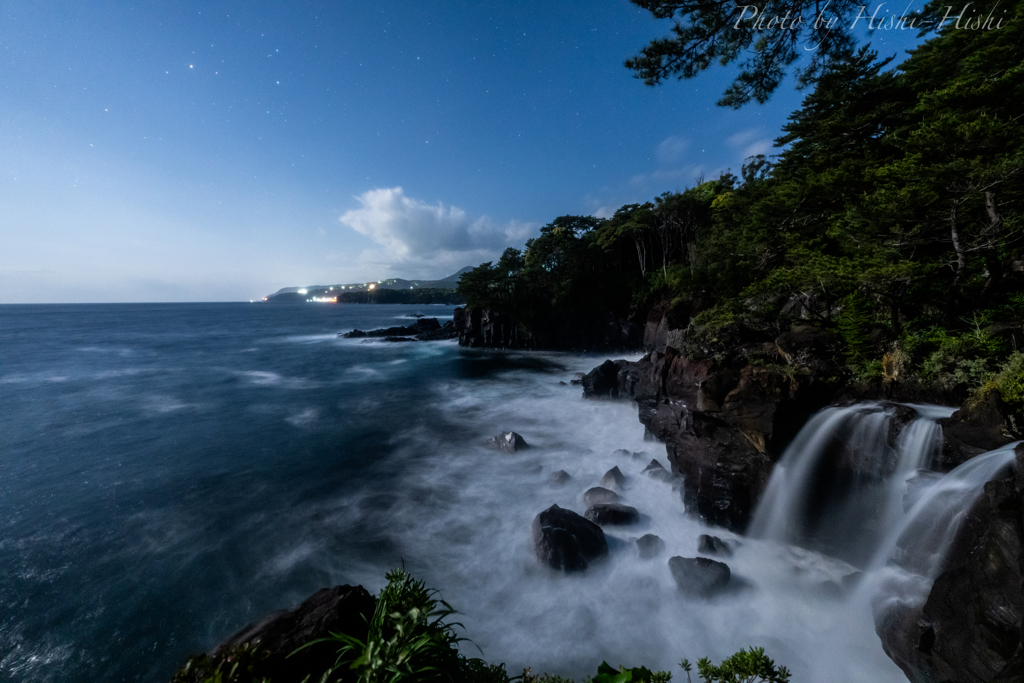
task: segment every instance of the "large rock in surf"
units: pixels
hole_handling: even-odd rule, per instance
[[[514,453],[525,449],[529,447],[527,443],[523,437],[517,433],[510,431],[506,431],[488,440],[487,445],[491,448],[509,453]]]
[[[725,589],[728,585],[731,577],[730,568],[724,563],[702,557],[692,558],[686,558],[675,556],[668,560],[669,569],[680,591],[689,597],[704,598],[711,597]]]
[[[1022,444],[1016,451],[1017,471],[987,483],[983,493],[966,514],[951,545],[942,571],[936,579],[924,604],[914,607],[901,602],[875,614],[875,626],[886,654],[916,683],[939,681],[1006,682],[1024,680],[1024,583],[1024,448]]]
[[[701,534],[698,539],[698,553],[706,555],[716,555],[725,557],[729,557],[733,554],[731,548],[721,539],[716,536]]]
[[[534,549],[538,559],[554,569],[569,572],[585,570],[590,563],[608,554],[607,542],[603,532],[599,526],[572,511],[553,505],[536,516],[532,524],[532,538]]]
[[[601,526],[626,525],[638,523],[640,519],[639,512],[633,507],[617,503],[599,503],[589,507],[584,515],[586,519]]]
[[[621,489],[625,484],[625,478],[618,466],[615,466],[604,474],[600,483],[600,486],[605,488],[614,490]]]
[[[397,326],[369,331],[363,331],[356,329],[346,333],[339,333],[339,337],[350,338],[379,337],[395,338],[411,336],[436,334],[443,329],[436,318],[420,318],[410,326]]]
[[[291,656],[298,648],[334,633],[343,633],[359,639],[366,639],[368,621],[373,614],[375,603],[374,598],[360,586],[341,585],[320,590],[294,609],[276,612],[243,628],[225,641],[212,654],[193,656],[173,679],[175,683],[198,683],[212,677],[218,665],[227,671],[233,662],[240,662],[240,649],[253,651],[248,657],[253,667],[250,673],[252,680],[268,679],[283,683],[299,683],[308,676],[310,680],[318,680],[337,660],[337,645],[329,642],[316,643]],[[343,673],[342,680],[354,680],[356,676]]]
[[[646,534],[636,540],[639,557],[641,559],[651,559],[662,553],[665,549],[665,545],[662,539],[656,535],[652,534]]]
[[[617,493],[608,489],[601,487],[593,487],[585,492],[583,498],[584,502],[588,507],[596,504],[607,503],[615,503],[619,502],[620,498]]]

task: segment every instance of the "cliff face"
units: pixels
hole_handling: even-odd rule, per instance
[[[642,330],[634,318],[618,318],[610,313],[597,318],[577,314],[573,312],[565,312],[540,320],[532,320],[529,329],[509,313],[491,308],[473,308],[467,307],[455,309],[453,319],[459,332],[459,343],[463,346],[478,348],[571,350],[579,351],[635,349],[640,347]]]
[[[740,532],[745,529],[774,464],[811,414],[829,404],[842,385],[843,375],[832,354],[833,342],[829,334],[809,326],[798,327],[769,342],[753,339],[720,356],[692,360],[666,341],[686,344],[685,334],[666,325],[663,320],[649,321],[644,338],[658,346],[663,339],[667,344],[637,361],[608,361],[584,378],[584,395],[591,398],[631,398],[639,404],[639,418],[651,435],[664,443],[674,473],[683,476],[683,499],[687,509],[709,522]]]

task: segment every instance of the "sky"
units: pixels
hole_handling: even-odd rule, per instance
[[[230,301],[258,299],[283,287],[358,282],[388,278],[438,278],[497,257],[508,246],[520,247],[544,225],[562,214],[611,215],[617,207],[682,189],[727,170],[738,174],[746,157],[772,151],[772,141],[805,94],[786,83],[768,103],[735,110],[715,106],[734,71],[717,66],[696,79],[645,87],[622,63],[671,27],[625,0],[466,2],[436,0],[359,2],[60,2],[5,0],[0,3],[0,303]],[[876,34],[880,53],[901,54],[911,38]]]

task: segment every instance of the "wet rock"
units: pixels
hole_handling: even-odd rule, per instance
[[[661,538],[653,534],[647,534],[636,540],[640,559],[651,559],[656,557],[664,551],[665,545]]]
[[[562,486],[571,479],[571,476],[563,470],[559,470],[551,474],[549,480],[549,484],[557,486]]]
[[[306,678],[317,681],[337,660],[337,647],[329,642],[314,644],[291,656],[300,647],[336,632],[360,639],[366,639],[368,621],[373,614],[375,603],[374,598],[360,586],[341,585],[320,590],[294,609],[276,612],[248,625],[227,639],[211,654],[191,657],[188,663],[188,672],[180,671],[174,680],[182,683],[203,680],[214,674],[216,667],[236,659],[239,648],[256,648],[251,674],[253,681],[265,678],[284,683],[298,683]],[[342,680],[355,680],[353,675]]]
[[[517,433],[510,431],[506,431],[488,440],[487,445],[494,449],[509,453],[512,453],[523,450],[529,447],[527,443],[522,436]]]
[[[1024,416],[1003,402],[998,392],[990,391],[979,401],[969,400],[948,418],[939,421],[943,431],[943,450],[936,463],[942,470],[949,470],[969,459],[1024,437]]]
[[[440,331],[442,327],[436,318],[421,318],[409,326],[397,326],[379,329],[366,332],[356,329],[347,333],[340,333],[339,336],[346,338],[381,337],[388,341],[402,340],[406,337],[417,335],[428,335]]]
[[[626,449],[617,449],[611,453],[614,456],[623,456],[627,457],[631,456],[631,452]]]
[[[557,570],[569,572],[584,570],[592,562],[608,554],[607,542],[603,532],[599,526],[572,511],[554,505],[537,515],[532,524],[532,539],[535,552],[539,560]]]
[[[1024,681],[1024,587],[1022,573],[1024,560],[1024,446],[1017,446],[1017,470],[987,483],[982,494],[965,516],[952,543],[942,571],[936,579],[924,605],[913,607],[901,603],[875,614],[875,626],[885,651],[912,681]]]
[[[663,467],[658,460],[652,459],[650,463],[643,471],[643,473],[654,479],[662,481],[669,481],[672,477],[671,473]]]
[[[624,360],[615,361],[607,360],[582,378],[582,384],[584,388],[584,398],[604,398],[615,399],[620,397],[618,377],[620,368],[628,362]]]
[[[730,568],[725,563],[701,557],[695,558],[686,558],[675,556],[669,559],[668,565],[674,579],[680,591],[690,597],[704,598],[711,597],[725,590],[729,584],[731,573]]]
[[[584,503],[588,506],[605,503],[617,503],[620,499],[619,495],[613,491],[602,487],[593,487],[585,492],[583,497]]]
[[[725,557],[731,557],[733,553],[731,548],[721,539],[713,535],[701,534],[698,540],[698,553],[706,555],[715,555]]]
[[[599,503],[589,507],[585,513],[585,518],[601,526],[628,525],[638,523],[640,518],[638,511],[633,507],[617,503]]]
[[[624,476],[617,466],[615,466],[604,474],[599,486],[610,489],[621,489],[625,483],[625,478]]]
[[[562,386],[568,386],[568,384],[564,381],[559,381],[559,385]]]

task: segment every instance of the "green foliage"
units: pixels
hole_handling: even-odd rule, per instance
[[[649,85],[655,85],[673,76],[693,78],[716,62],[725,65],[740,59],[740,73],[719,102],[723,106],[738,107],[754,99],[763,104],[782,81],[788,68],[801,56],[805,57],[804,66],[796,70],[798,82],[802,86],[817,79],[836,57],[850,48],[854,42],[851,28],[858,4],[850,0],[840,0],[824,5],[806,0],[782,0],[776,3],[744,6],[742,10],[732,2],[703,2],[699,0],[631,0],[637,5],[651,12],[657,19],[673,19],[672,37],[656,39],[642,49],[639,55],[626,61],[625,65]],[[754,21],[758,19],[764,22],[774,21],[773,30],[757,30]]]
[[[970,328],[958,334],[942,328],[936,327],[905,335],[901,346],[916,362],[920,378],[944,390],[959,386],[980,387],[992,373],[994,360],[1000,349],[1000,343],[987,335],[981,327],[981,323],[975,318]]]
[[[607,662],[602,662],[598,669],[598,674],[592,679],[593,683],[667,683],[671,678],[671,674],[667,672],[653,672],[644,667],[627,668],[622,666],[617,670],[612,668]]]
[[[749,650],[743,649],[722,661],[720,665],[713,665],[709,659],[703,658],[697,662],[698,673],[705,683],[789,683],[791,675],[785,667],[777,667],[772,659],[767,656],[763,648],[755,647]],[[692,667],[688,660],[684,659],[680,664],[686,673],[688,680]]]
[[[416,580],[402,567],[386,574],[388,583],[378,597],[366,640],[362,641],[346,634],[336,633],[331,635],[340,645],[335,671],[347,669],[357,673],[359,683],[397,683],[401,681],[505,681],[504,666],[493,667],[480,660],[467,659],[458,652],[457,645],[462,640],[453,630],[458,624],[445,621],[455,612],[447,603],[436,598],[436,593],[427,589],[423,582]]]
[[[1016,350],[1007,360],[998,371],[983,388],[981,393],[986,393],[991,390],[998,391],[1001,399],[1017,412],[1024,411],[1024,353]]]
[[[977,389],[1013,350],[1007,344],[978,336],[979,326],[1024,318],[1024,280],[1017,265],[1024,252],[1024,122],[1018,111],[1024,96],[1024,0],[1013,0],[996,8],[1004,24],[998,31],[945,30],[919,47],[896,69],[867,48],[857,50],[840,40],[832,43],[814,75],[815,86],[782,129],[775,158],[753,157],[736,177],[731,174],[621,208],[609,219],[563,215],[546,225],[523,253],[506,253],[497,267],[487,263],[464,277],[459,290],[471,305],[506,310],[539,344],[587,321],[618,319],[664,303],[692,312],[712,310],[718,320],[696,317],[683,344],[689,358],[717,356],[751,339],[750,334],[805,321],[839,333],[853,377],[867,378],[879,375],[877,336],[899,341],[909,357],[902,376],[960,393]],[[733,5],[635,0],[658,17],[680,20],[674,39],[653,42],[630,66],[655,81],[673,74],[694,75],[707,65],[703,59],[737,59],[748,36],[717,22]],[[746,97],[769,92],[774,68],[785,68],[786,41],[798,39],[805,27],[767,39],[762,65],[740,79]],[[799,14],[813,7],[802,0],[788,0],[763,11]],[[984,0],[971,8],[982,16],[997,0]],[[833,3],[828,9],[842,14],[855,6]],[[942,14],[944,7],[934,0],[926,11]]]
[[[873,322],[873,316],[866,298],[857,294],[850,294],[842,301],[842,313],[838,321],[837,328],[843,340],[846,353],[850,360],[861,363],[869,362],[873,354],[873,348],[870,337],[870,329]]]
[[[247,643],[227,653],[215,657],[205,654],[191,657],[173,676],[172,683],[270,683],[269,679],[257,675],[253,672],[267,656],[265,652]]]

